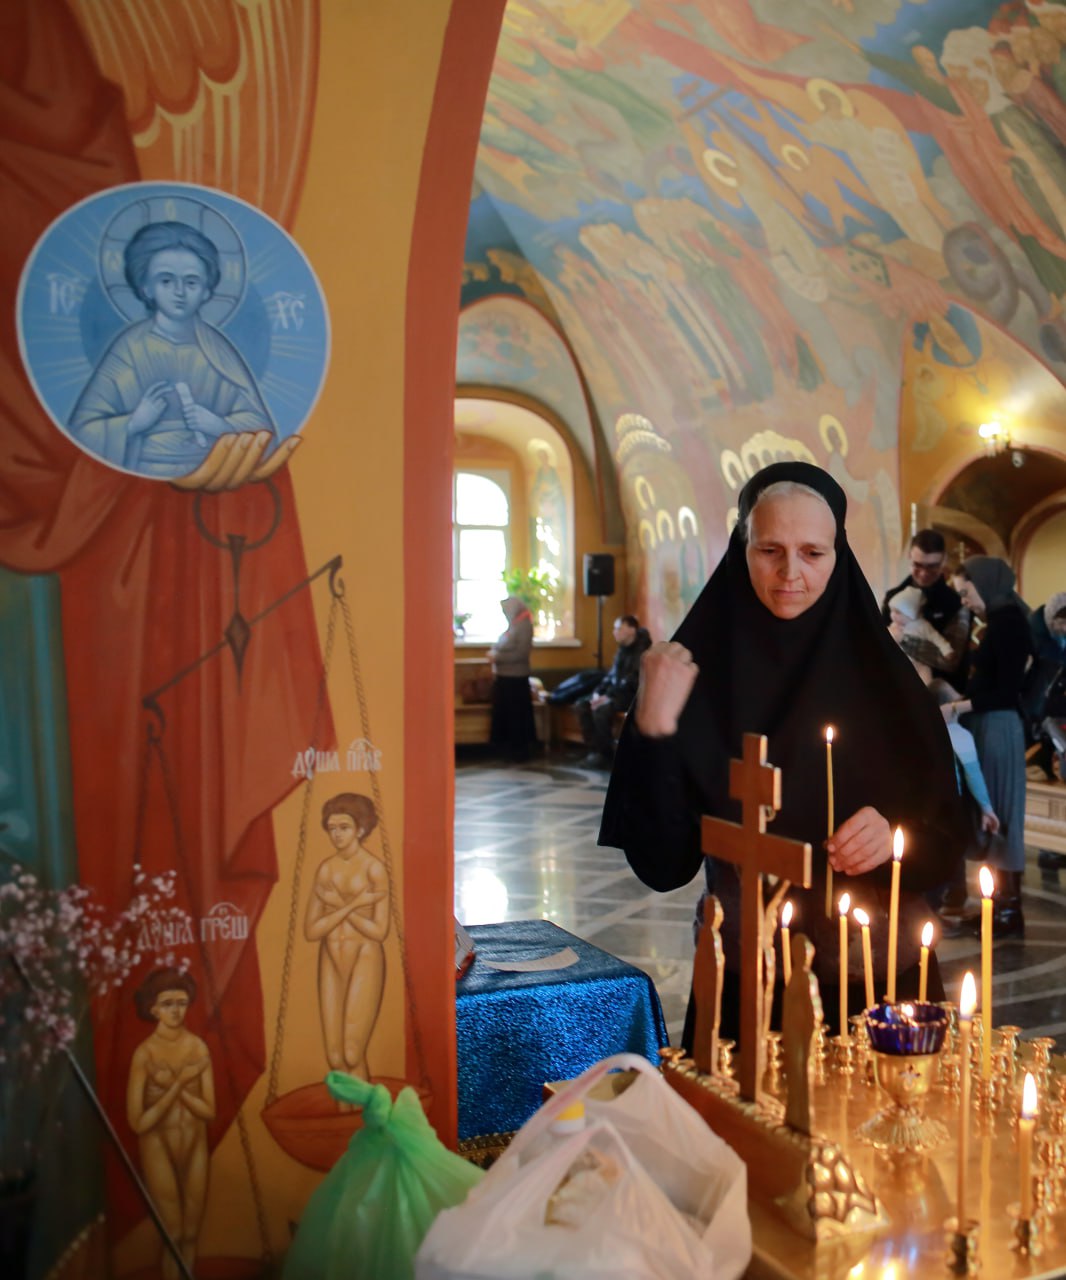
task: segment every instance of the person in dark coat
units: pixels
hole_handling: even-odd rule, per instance
[[[967,558],[954,575],[954,582],[968,608],[985,621],[985,628],[971,661],[965,697],[943,705],[945,718],[958,717],[973,735],[993,807],[1000,820],[1000,841],[989,857],[996,883],[993,932],[998,937],[1025,933],[1021,899],[1021,882],[1025,864],[1024,831],[1026,799],[1026,750],[1020,699],[1032,648],[1028,606],[1014,590],[1015,574],[1002,558],[980,555]]]
[[[915,635],[909,636],[900,642],[905,653],[914,660],[928,666],[935,677],[948,678],[955,687],[961,688],[973,617],[958,594],[945,578],[946,546],[942,533],[933,529],[918,530],[910,542],[909,556],[910,573],[902,582],[887,592],[882,603],[882,616],[886,624],[890,623],[893,598],[915,587],[921,594],[920,618],[932,626],[947,643],[947,650],[935,643],[924,642]]]
[[[782,768],[782,808],[773,823],[773,833],[810,842],[814,849],[812,889],[792,889],[793,929],[812,939],[827,1023],[835,1028],[840,993],[836,918],[825,917],[827,864],[834,868],[834,896],[846,890],[871,916],[877,992],[885,991],[892,826],[904,827],[897,994],[902,998],[916,994],[921,926],[928,911],[920,892],[944,882],[966,842],[967,829],[946,726],[918,676],[881,621],[878,605],[846,540],[846,495],[828,473],[808,463],[774,463],[754,476],[740,494],[739,517],[725,555],[672,641],[653,645],[644,658],[636,702],[623,730],[607,795],[598,842],[622,849],[638,877],[651,888],[667,892],[688,883],[702,867],[725,911],[722,933],[726,964],[721,1034],[734,1037],[739,1024],[740,878],[732,864],[705,857],[700,848],[700,815],[740,820],[740,805],[729,797],[729,761],[740,757],[744,733],[767,735],[769,763]],[[824,732],[834,726],[835,830],[827,840],[827,789]],[[846,970],[850,1008],[864,1008],[861,948],[856,944]],[[942,990],[934,955],[929,970],[929,998],[940,999]],[[683,1044],[691,1046],[692,1003]]]
[[[576,705],[585,744],[590,750],[582,763],[590,768],[610,768],[614,752],[613,726],[617,713],[628,711],[638,687],[641,656],[651,645],[650,635],[634,615],[621,615],[613,623],[613,635],[618,647],[612,665],[590,696],[579,700]]]
[[[1042,768],[1049,781],[1055,781],[1057,774],[1066,782],[1066,771],[1061,770],[1066,732],[1066,591],[1053,594],[1044,605],[1033,609],[1030,619],[1038,691],[1042,695],[1039,706],[1032,710],[1033,722],[1040,722],[1036,732],[1038,747],[1034,762]],[[1066,866],[1066,856],[1041,851],[1040,865],[1058,868]],[[1056,767],[1055,756],[1060,759]]]

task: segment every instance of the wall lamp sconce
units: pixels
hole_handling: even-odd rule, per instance
[[[984,441],[988,455],[993,456],[1003,453],[1011,448],[1011,431],[996,420],[981,424],[978,428],[978,435]]]

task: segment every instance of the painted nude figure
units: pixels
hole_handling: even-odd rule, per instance
[[[389,929],[389,877],[384,863],[362,844],[378,823],[373,801],[365,795],[341,793],[323,804],[322,823],[336,851],[319,866],[307,907],[304,930],[307,940],[320,943],[318,974],[320,1012],[326,1056],[330,1067],[369,1081],[367,1049],[380,1009],[385,977],[384,941]]]
[[[174,968],[161,968],[150,973],[134,995],[137,1014],[143,1020],[157,1024],[152,1034],[137,1047],[132,1056],[127,1089],[127,1118],[137,1136],[142,1174],[157,1208],[190,1273],[193,1269],[207,1192],[209,1156],[206,1126],[215,1117],[215,1097],[211,1062],[206,1043],[184,1026],[186,1013],[197,993],[194,979]],[[179,1269],[169,1251],[163,1250],[160,1270],[164,1280],[177,1280]]]

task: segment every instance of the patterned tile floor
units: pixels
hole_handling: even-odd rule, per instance
[[[578,767],[578,755],[555,755],[523,765],[505,765],[464,753],[456,765],[455,912],[462,923],[475,924],[543,917],[648,972],[658,989],[673,1044],[679,1040],[690,983],[693,945],[691,922],[698,884],[660,895],[638,882],[621,853],[596,846],[596,838],[607,775]],[[994,965],[995,1022],[1019,1025],[1026,1036],[1056,1036],[1060,1050],[1066,1049],[1066,872],[1039,870],[1035,850],[1030,848],[1023,889],[1027,931],[1024,942],[1005,940],[996,945]],[[942,941],[938,951],[948,992],[958,991],[964,969],[979,967],[980,942],[975,938]]]

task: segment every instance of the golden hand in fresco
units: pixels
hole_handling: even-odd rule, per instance
[[[156,1029],[133,1053],[127,1087],[127,1119],[137,1136],[142,1174],[163,1221],[191,1274],[193,1269],[206,1198],[208,1178],[207,1124],[215,1117],[215,1096],[210,1056],[205,1042],[184,1027],[185,1016],[197,989],[192,979],[174,968],[154,971],[134,996],[140,1017],[157,1023]],[[161,1273],[165,1280],[177,1280],[179,1271],[168,1250],[162,1252]]]
[[[320,1015],[328,1066],[368,1081],[370,1074],[366,1051],[380,1010],[385,980],[384,940],[389,930],[390,887],[387,869],[378,857],[361,844],[378,822],[372,801],[364,795],[344,794],[329,799],[323,807],[323,823],[336,852],[320,864],[306,909],[304,929],[306,940],[320,942],[318,976]]]
[[[236,489],[247,483],[252,483],[268,479],[287,463],[303,438],[297,435],[291,436],[281,442],[264,462],[264,454],[275,437],[270,431],[228,432],[217,439],[206,458],[193,472],[171,481],[178,489],[212,492]]]

